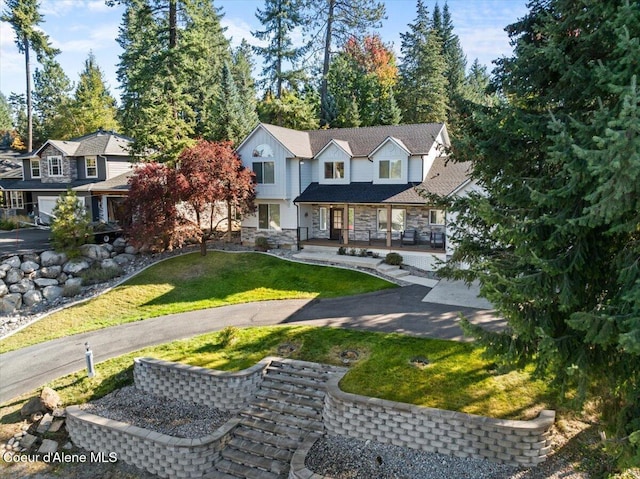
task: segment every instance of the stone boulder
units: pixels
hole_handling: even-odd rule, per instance
[[[56,286],[59,284],[57,279],[49,278],[36,278],[38,279],[34,279],[34,283],[40,288],[43,288],[49,286]]]
[[[1,264],[0,267],[0,279],[4,279],[6,276],[7,270],[8,272],[11,268],[10,266],[5,264]]]
[[[95,261],[103,260],[104,259],[109,258],[110,254],[109,251],[104,248],[100,245],[92,244],[85,244],[80,247],[80,251],[83,256]]]
[[[134,255],[125,253],[121,253],[114,257],[113,259],[118,265],[122,266],[133,261],[136,257]]]
[[[11,293],[19,293],[23,294],[31,290],[35,289],[34,283],[28,279],[24,278],[17,283],[9,285],[9,289]]]
[[[58,265],[64,264],[67,260],[66,254],[62,253],[58,253],[54,251],[46,251],[40,254],[40,263],[42,267]]]
[[[19,309],[22,305],[22,294],[18,293],[10,293],[0,298],[0,313],[10,314],[14,312]]]
[[[50,266],[42,267],[39,271],[41,277],[44,278],[54,279],[56,278],[61,274],[62,270],[62,266],[58,265],[54,265]]]
[[[140,251],[136,247],[132,245],[127,245],[124,251],[127,254],[134,255],[138,253]]]
[[[64,264],[63,269],[64,272],[70,274],[77,274],[89,268],[90,266],[88,262],[83,259],[75,259],[71,260]]]
[[[122,253],[124,252],[127,245],[127,243],[125,239],[121,237],[119,237],[114,240],[113,245],[114,251],[117,253]]]
[[[38,263],[31,261],[25,261],[20,265],[20,269],[25,273],[27,274],[32,273],[40,269],[40,265]]]
[[[40,399],[44,407],[52,411],[60,406],[62,402],[60,397],[58,393],[54,390],[48,387],[44,387],[41,393]]]
[[[5,277],[5,282],[9,284],[12,284],[17,283],[24,278],[24,272],[21,270],[17,268],[11,268],[7,273]]]
[[[5,295],[9,292],[9,290],[5,283],[1,278],[0,280],[0,297],[4,296]]]
[[[115,268],[119,267],[118,263],[113,259],[109,258],[110,259],[104,259],[101,263],[101,267],[105,269],[111,268]]]
[[[43,298],[42,293],[38,290],[33,289],[24,293],[22,298],[24,306],[33,306],[41,302],[42,302]]]
[[[8,265],[12,268],[20,268],[21,262],[19,256],[13,256],[4,260],[2,263]]]
[[[46,286],[42,291],[42,293],[43,297],[49,301],[53,301],[63,296],[63,288],[59,286]]]
[[[27,253],[23,255],[22,256],[22,261],[24,262],[29,261],[34,262],[40,264],[40,255],[35,253]]]
[[[46,412],[47,408],[43,404],[40,397],[33,397],[26,402],[22,407],[20,411],[21,416],[25,417],[29,417],[34,414]]]
[[[77,287],[81,287],[83,282],[83,279],[78,277],[74,277],[72,278],[68,278],[65,282],[65,286],[74,288]]]

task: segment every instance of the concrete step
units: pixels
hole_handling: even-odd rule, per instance
[[[318,420],[322,420],[322,412],[323,402],[318,400],[317,408],[310,408],[302,406],[298,406],[290,405],[285,403],[268,400],[262,401],[254,399],[251,403],[251,406],[257,408],[304,419]]]
[[[236,463],[226,459],[224,459],[216,463],[216,467],[217,471],[225,473],[235,477],[246,479],[280,479],[284,477],[279,474],[247,466],[242,464]]]
[[[261,399],[265,399],[295,406],[301,406],[317,410],[321,413],[323,407],[323,400],[318,398],[310,399],[275,390],[257,390],[256,397]]]
[[[277,476],[289,471],[289,463],[273,459],[259,456],[236,449],[227,447],[221,451],[221,456],[225,459],[236,464],[245,466],[254,469],[259,469],[265,472],[269,472]]]
[[[311,399],[323,399],[325,395],[325,392],[317,389],[318,388],[301,387],[293,384],[289,384],[279,381],[270,380],[266,375],[260,387],[264,390],[272,390],[304,397]]]
[[[278,425],[285,425],[290,426],[293,428],[298,428],[303,431],[307,432],[317,432],[322,433],[324,430],[324,426],[322,420],[317,420],[303,419],[299,417],[295,417],[280,413],[252,407],[251,407],[240,412],[241,417],[246,417],[253,418],[274,423]]]
[[[233,475],[223,472],[220,471],[216,469],[214,469],[204,474],[203,479],[242,479],[242,477],[240,476]]]
[[[384,274],[391,277],[396,278],[400,278],[411,275],[410,274],[410,272],[406,270],[401,269],[397,267],[396,268],[398,269],[384,271]]]
[[[325,382],[329,378],[329,374],[323,371],[299,368],[294,368],[287,365],[277,366],[270,365],[266,369],[266,374],[271,376],[276,375],[287,375],[295,377],[305,378],[322,382]]]
[[[231,447],[247,453],[288,463],[293,455],[293,451],[287,449],[283,449],[266,444],[262,444],[251,440],[244,439],[241,437],[235,437],[227,444]]]
[[[293,439],[289,437],[271,434],[257,429],[250,428],[240,425],[233,430],[235,436],[248,440],[262,444],[269,445],[282,449],[294,451],[300,446],[301,441],[298,439]]]
[[[306,388],[320,393],[324,396],[324,390],[326,389],[326,385],[324,381],[319,381],[311,379],[296,377],[285,374],[272,374],[274,373],[265,375],[262,385],[263,384],[271,382],[275,382],[287,385],[293,385],[302,388]]]
[[[305,432],[300,429],[281,424],[277,424],[254,417],[242,416],[239,423],[247,428],[256,430],[278,436],[281,436],[298,441]]]

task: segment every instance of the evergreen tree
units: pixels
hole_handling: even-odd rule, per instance
[[[232,73],[235,81],[241,106],[243,130],[243,136],[247,135],[256,125],[259,121],[257,110],[257,100],[254,80],[252,76],[253,64],[251,52],[251,48],[247,42],[243,40],[240,45],[234,50],[233,55]]]
[[[222,65],[230,60],[230,50],[220,25],[218,12],[211,2],[197,2],[185,0],[118,0],[126,7],[118,39],[123,50],[118,69],[118,77],[122,90],[122,124],[126,133],[135,138],[134,151],[150,153],[152,158],[164,161],[175,161],[183,149],[194,144],[194,137],[206,135],[214,104],[219,97],[219,87],[222,76]]]
[[[58,62],[53,58],[45,61],[42,69],[37,69],[34,73],[34,87],[33,98],[35,118],[35,146],[41,145],[49,139],[67,139],[74,136],[73,117],[71,110],[71,93],[74,87]]]
[[[467,75],[461,90],[461,96],[466,100],[481,105],[490,106],[496,104],[498,100],[497,95],[490,93],[490,77],[485,66],[480,64],[477,57],[472,64]]]
[[[0,93],[0,132],[4,133],[13,130],[13,124],[11,110],[11,106],[8,101],[4,94]]]
[[[481,294],[489,299],[509,324],[507,331],[497,334],[470,327],[500,360],[517,364],[535,361],[538,373],[553,378],[567,389],[577,385],[580,399],[594,393],[603,405],[604,417],[617,432],[640,450],[640,263],[640,240],[638,229],[640,222],[640,102],[637,61],[640,56],[640,10],[629,0],[582,3],[565,0],[538,0],[531,3],[528,15],[508,28],[516,49],[512,57],[500,60],[496,74],[505,101],[493,108],[479,108],[459,132],[465,136],[454,140],[454,158],[473,161],[473,175],[488,193],[457,200],[452,208],[458,212],[455,260],[466,263],[468,270],[454,270],[453,264],[442,273],[481,282]]]
[[[442,52],[442,41],[438,32],[432,25],[438,21],[428,19],[428,9],[421,0],[417,1],[417,14],[413,24],[409,24],[409,31],[401,34],[401,44],[402,62],[400,66],[399,104],[402,112],[403,120],[407,123],[440,122],[446,121],[448,102],[447,89],[448,83],[446,75],[447,67],[446,60]]]
[[[8,98],[8,102],[11,107],[13,119],[14,131],[13,140],[11,146],[12,149],[22,151],[27,149],[26,138],[23,133],[27,131],[27,112],[25,95],[12,93]]]
[[[284,90],[280,99],[275,98],[270,92],[266,93],[264,98],[258,105],[258,109],[260,121],[288,128],[299,130],[310,130],[319,128],[319,123],[317,118],[316,107],[308,98],[292,91]]]
[[[307,0],[307,7],[308,15],[304,22],[312,26],[311,38],[323,38],[322,49],[323,63],[320,90],[320,122],[322,126],[327,126],[329,113],[327,80],[331,63],[331,55],[334,45],[343,45],[350,37],[362,38],[368,29],[379,27],[385,15],[385,9],[384,4],[375,0]]]
[[[20,53],[25,54],[26,96],[26,104],[27,126],[26,134],[28,151],[32,150],[33,146],[32,91],[32,82],[30,66],[30,50],[34,51],[39,62],[43,62],[46,58],[54,56],[59,52],[51,46],[48,36],[37,27],[43,22],[43,18],[39,11],[39,0],[6,0],[6,9],[0,17],[0,21],[10,23],[16,35],[15,42]]]
[[[459,37],[454,33],[454,29],[448,5],[445,0],[442,17],[442,25],[440,33],[442,40],[442,50],[447,66],[446,75],[448,82],[448,96],[450,101],[460,94],[460,88],[464,85],[466,65],[466,57],[461,47]],[[434,28],[437,32],[439,30],[434,24]]]
[[[84,205],[84,200],[78,198],[76,192],[72,190],[69,190],[58,198],[52,213],[53,220],[51,224],[51,242],[56,251],[64,252],[70,257],[77,256],[80,254],[79,247],[88,242],[88,239],[91,232],[89,213]]]
[[[262,73],[262,86],[274,92],[276,98],[280,99],[284,88],[295,89],[304,76],[302,69],[287,69],[287,63],[291,67],[295,67],[296,63],[304,52],[303,48],[294,47],[291,38],[291,33],[294,29],[303,25],[303,0],[265,0],[264,10],[258,9],[256,16],[263,26],[265,30],[252,32],[257,39],[269,41],[266,47],[254,47],[255,52],[264,58],[264,67]]]
[[[217,101],[212,112],[211,125],[212,130],[211,133],[212,138],[217,141],[229,141],[237,145],[246,135],[255,124],[250,126],[245,123],[243,108],[233,75],[230,64],[226,63],[223,67],[222,76],[221,87]]]

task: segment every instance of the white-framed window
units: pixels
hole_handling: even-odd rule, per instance
[[[319,230],[322,231],[327,231],[328,229],[328,208],[324,207],[320,207],[319,210]]]
[[[429,223],[432,225],[444,225],[445,223],[445,215],[444,210],[435,209],[431,209],[429,212]]]
[[[379,179],[401,179],[402,175],[402,160],[398,159],[399,160],[380,160],[379,165]]]
[[[10,200],[10,207],[14,209],[23,209],[24,207],[24,201],[23,192],[21,191],[11,191],[9,192]]]
[[[262,230],[280,230],[280,204],[258,204],[258,228]]]
[[[406,210],[393,208],[391,212],[391,231],[404,231],[406,222]],[[388,222],[387,219],[387,209],[378,209],[377,215],[378,231],[387,231]]]
[[[38,158],[34,158],[32,159],[31,160],[31,177],[34,178],[40,178],[41,176],[40,163],[40,159]]]
[[[324,179],[340,179],[344,178],[344,161],[336,161],[334,162],[324,162]]]
[[[255,173],[256,183],[261,184],[275,184],[275,162],[271,161],[266,161],[264,162],[253,162],[252,169]]]
[[[87,178],[95,178],[98,176],[97,161],[96,156],[85,156],[85,170]]]
[[[62,160],[62,156],[48,156],[48,170],[49,176],[63,176]]]
[[[254,149],[251,156],[256,157],[271,158],[274,156],[272,148],[269,145],[265,144],[261,144]]]

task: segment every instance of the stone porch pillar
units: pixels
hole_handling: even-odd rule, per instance
[[[392,209],[391,205],[387,205],[387,221],[386,242],[386,246],[391,248],[392,244]]]

